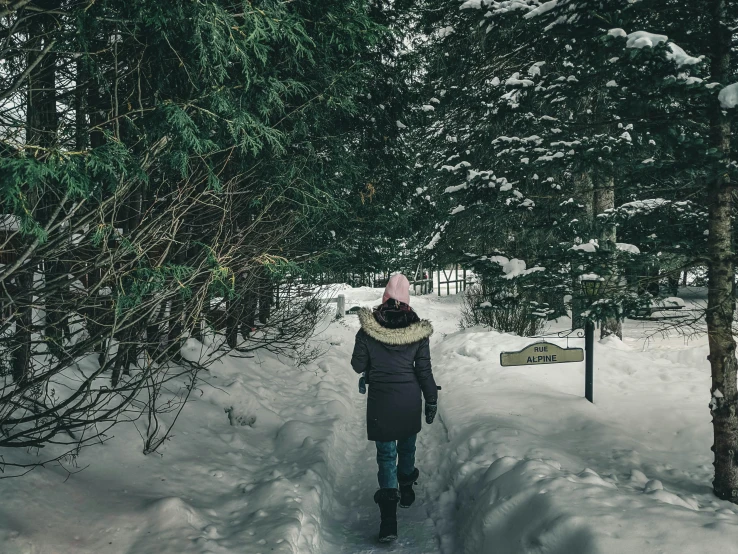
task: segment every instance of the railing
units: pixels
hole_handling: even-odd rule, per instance
[[[446,285],[446,295],[450,296],[450,289],[452,284],[454,285],[455,293],[456,295],[460,290],[465,291],[468,282],[466,269],[459,266],[457,263],[454,267],[447,271],[446,269],[440,269],[438,273],[438,296],[441,296],[443,285]],[[463,272],[461,278],[459,278],[459,271]],[[444,280],[440,279],[443,275]]]
[[[430,278],[425,279],[421,279],[415,280],[410,283],[413,288],[414,295],[423,295],[432,293],[434,289],[434,279]]]

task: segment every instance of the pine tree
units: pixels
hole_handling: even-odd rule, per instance
[[[433,247],[459,259],[466,253],[498,300],[515,293],[518,303],[542,300],[520,290],[551,291],[548,302],[555,316],[556,295],[574,294],[572,320],[586,307],[575,302],[579,275],[597,273],[607,284],[604,297],[583,314],[604,322],[603,333],[617,332],[620,319],[657,295],[660,278],[674,282],[685,268],[710,265],[710,297],[707,315],[714,380],[712,408],[716,431],[716,495],[731,500],[735,486],[735,460],[726,453],[735,450],[735,367],[732,338],[733,302],[732,188],[736,167],[731,141],[735,127],[735,112],[725,101],[736,77],[734,30],[736,26],[734,3],[713,3],[711,12],[703,4],[658,0],[636,2],[560,1],[498,2],[471,0],[458,4],[426,3],[427,71],[426,86],[442,99],[427,127],[425,154],[436,160],[427,173],[439,208],[427,233]]]

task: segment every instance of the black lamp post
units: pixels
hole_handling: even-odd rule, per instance
[[[591,318],[587,317],[585,324],[585,398],[593,404],[593,379],[594,335],[595,325]],[[583,296],[586,298],[589,306],[600,296],[604,285],[604,279],[598,275],[590,274],[580,276],[580,282]]]

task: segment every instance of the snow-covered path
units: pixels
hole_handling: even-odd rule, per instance
[[[427,428],[419,435],[417,464],[423,471],[421,484],[417,488],[417,501],[410,509],[398,509],[399,540],[391,545],[376,545],[374,540],[379,529],[379,511],[372,498],[377,488],[375,453],[374,445],[365,439],[363,412],[357,410],[353,424],[360,432],[351,440],[353,448],[347,456],[347,463],[336,479],[335,495],[330,512],[323,518],[323,554],[344,554],[348,552],[366,554],[379,551],[409,554],[428,554],[440,552],[435,524],[431,516],[432,501],[429,497],[433,489],[431,480],[438,477],[437,464],[438,451],[443,449],[446,439],[439,424]]]
[[[375,444],[366,440],[365,413],[366,397],[358,394],[351,395],[352,408],[345,440],[346,463],[340,465],[335,481],[334,496],[323,516],[321,534],[322,539],[321,554],[333,554],[387,552],[407,554],[440,554],[442,537],[453,533],[453,522],[449,515],[440,513],[436,500],[448,484],[445,472],[449,467],[443,461],[448,450],[448,438],[441,415],[431,426],[424,425],[417,442],[416,464],[421,472],[416,501],[410,509],[398,509],[399,539],[391,545],[378,545],[375,541],[379,526],[379,511],[372,498],[377,489]],[[457,320],[448,318],[449,307],[455,308],[455,299],[428,296],[413,299],[413,304],[422,317],[430,317],[433,321],[436,333],[432,341],[431,354],[445,334],[457,330]],[[353,344],[351,340],[344,346],[347,363]],[[352,332],[359,329],[356,321],[348,320]],[[376,304],[378,300],[373,298],[366,305]]]

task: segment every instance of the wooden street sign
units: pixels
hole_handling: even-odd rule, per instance
[[[584,360],[584,350],[580,348],[564,348],[552,343],[543,341],[534,343],[517,352],[502,352],[500,355],[500,365],[505,366],[534,365],[541,365],[559,363],[580,362]]]

